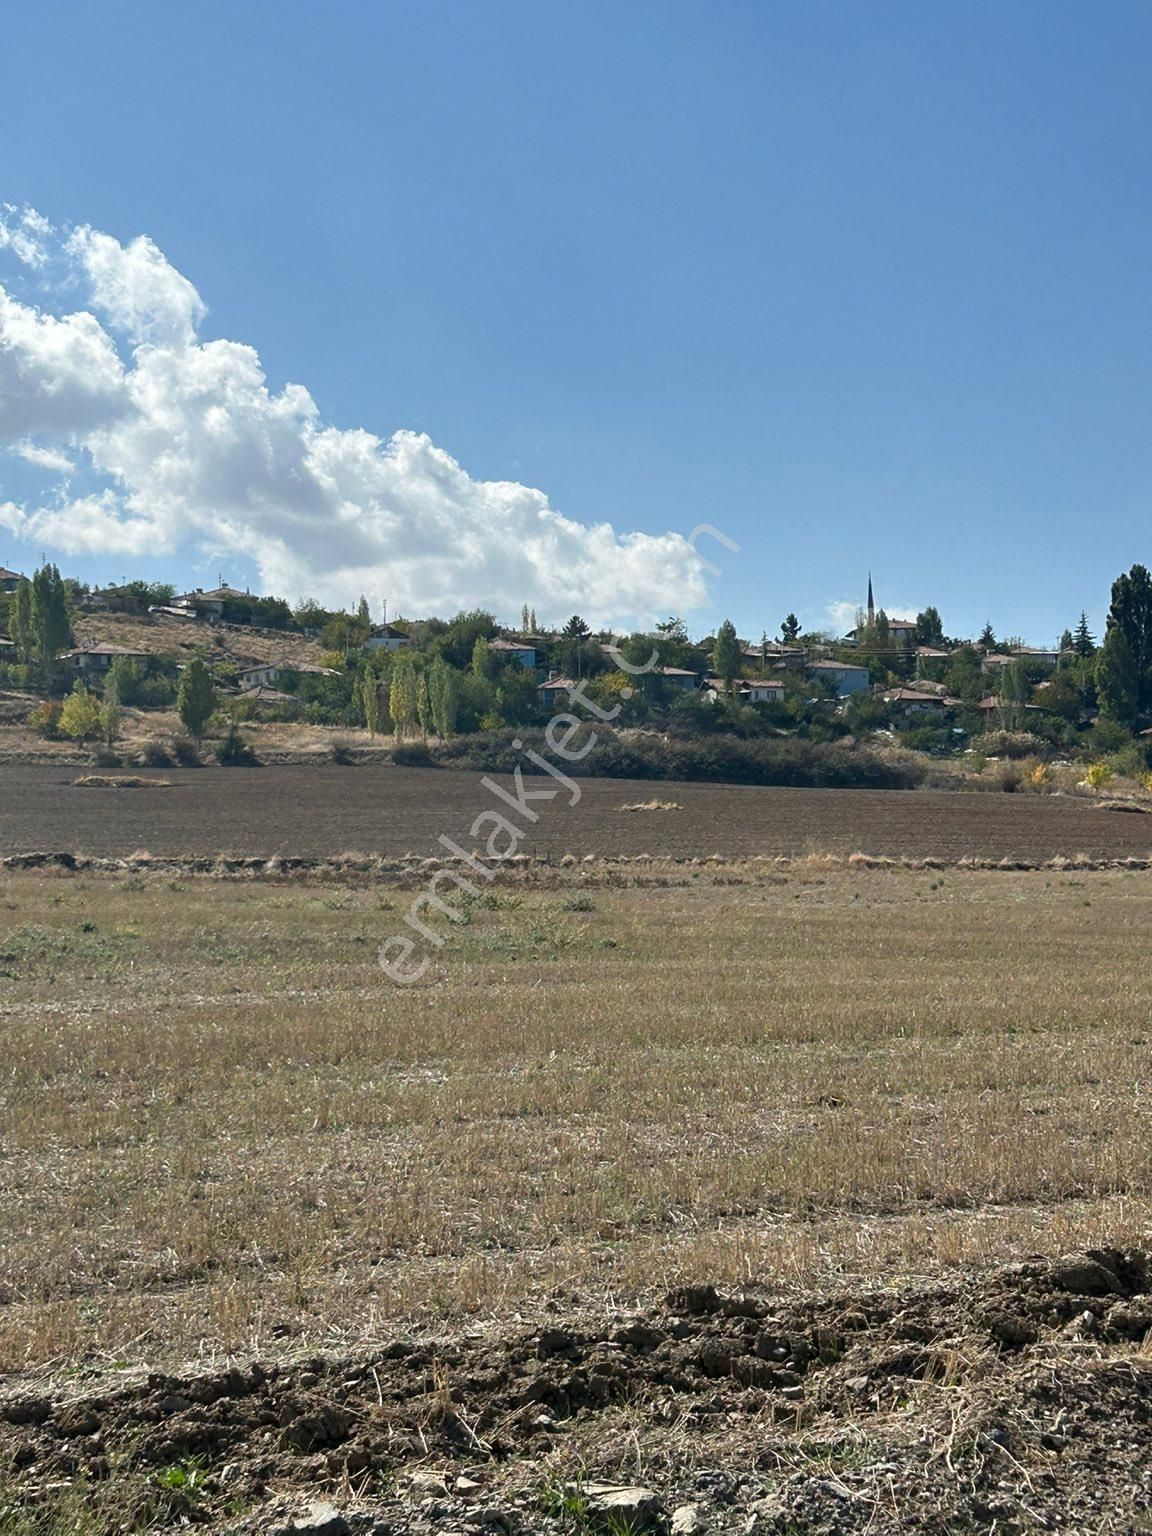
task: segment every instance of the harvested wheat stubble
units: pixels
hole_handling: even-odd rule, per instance
[[[100,871],[70,857],[0,877],[0,1010],[7,1054],[0,1090],[0,1362],[11,1374],[0,1458],[0,1530],[110,1536],[202,1519],[205,1529],[269,1530],[320,1492],[393,1533],[498,1529],[480,1513],[511,1509],[520,1532],[578,1536],[566,1483],[645,1481],[665,1511],[697,1502],[717,1532],[921,1532],[1108,1531],[1112,1511],[1146,1510],[1147,1231],[1152,1230],[1152,1160],[1144,1088],[1152,998],[1152,871],[905,867],[882,858],[525,864],[461,901],[421,986],[391,988],[374,958],[430,875],[419,859],[385,872],[346,848],[340,865],[227,860],[227,878],[188,879],[185,865],[140,859]],[[1004,1262],[1076,1250],[1067,1265]],[[411,1485],[411,1470],[435,1474],[448,1492]]]

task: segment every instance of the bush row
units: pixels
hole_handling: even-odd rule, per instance
[[[673,738],[644,733],[622,735],[599,726],[597,743],[581,762],[568,764],[545,743],[543,733],[502,731],[457,738],[427,749],[428,756],[440,765],[488,772],[541,771],[525,756],[531,749],[570,775],[717,782],[814,788],[848,788],[911,789],[925,778],[926,763],[844,742],[825,743],[788,737],[741,739],[734,736],[712,736],[701,739]],[[409,747],[394,753],[396,761],[416,762]]]

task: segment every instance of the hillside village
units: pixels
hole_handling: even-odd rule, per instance
[[[374,619],[364,598],[351,612],[253,594],[227,584],[184,592],[141,580],[97,590],[69,580],[49,565],[31,577],[0,567],[0,719],[43,735],[115,744],[126,713],[177,712],[190,736],[236,736],[245,724],[279,723],[366,731],[367,735],[441,740],[545,723],[577,691],[625,728],[658,729],[682,735],[793,736],[815,741],[872,739],[938,757],[978,752],[1014,755],[1112,757],[1121,772],[1143,772],[1152,713],[1152,658],[1139,656],[1126,632],[1129,609],[1152,608],[1152,583],[1139,565],[1115,584],[1107,641],[1099,648],[1084,616],[1049,649],[997,636],[989,623],[975,639],[950,639],[932,606],[912,618],[890,618],[875,600],[871,574],[855,627],[846,634],[803,633],[794,614],[786,615],[776,636],[740,637],[728,620],[712,635],[691,639],[682,621],[672,617],[649,634],[595,633],[576,615],[560,628],[540,625],[526,604],[518,626],[505,626],[482,609],[443,619]],[[191,718],[182,700],[199,678],[202,718]]]

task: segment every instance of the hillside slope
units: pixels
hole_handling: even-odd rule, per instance
[[[211,660],[242,663],[282,661],[319,662],[321,651],[318,642],[307,636],[251,627],[191,622],[159,615],[133,615],[109,613],[78,615],[73,626],[78,644],[105,643],[136,648],[182,661],[198,654],[207,654]]]

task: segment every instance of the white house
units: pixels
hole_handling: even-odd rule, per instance
[[[787,694],[782,678],[776,678],[735,679],[733,686],[737,697],[744,703],[781,703]],[[722,678],[710,677],[705,680],[704,687],[708,697],[713,701],[722,696],[726,691]]]
[[[241,690],[273,687],[284,672],[326,676],[334,676],[338,675],[334,669],[307,662],[294,663],[288,659],[275,663],[257,663],[240,671],[236,677]]]
[[[371,652],[383,650],[394,651],[412,644],[410,636],[389,624],[386,623],[373,627],[368,637],[363,643],[362,649]]]
[[[854,694],[867,691],[869,684],[869,672],[867,667],[828,660],[808,662],[807,671],[815,677],[830,683],[835,689],[838,697],[845,697]]]

